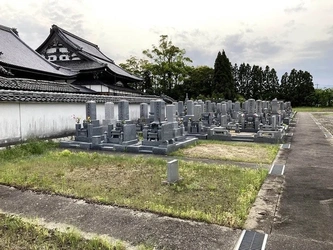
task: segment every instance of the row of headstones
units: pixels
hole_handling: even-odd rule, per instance
[[[291,110],[291,103],[289,102],[278,101],[275,99],[271,101],[265,101],[250,99],[241,104],[239,101],[234,103],[230,101],[218,103],[212,102],[208,100],[204,102],[202,100],[196,101],[188,100],[186,103],[186,109],[184,109],[184,105],[182,101],[177,103],[178,107],[178,114],[181,116],[185,115],[185,112],[188,115],[195,115],[194,106],[199,106],[195,108],[199,110],[200,105],[200,113],[211,112],[217,113],[225,115],[233,111],[238,112],[242,112],[251,114],[258,113],[264,113],[266,108],[267,111],[275,114],[282,110]]]
[[[168,122],[172,122],[176,121],[177,112],[176,108],[177,108],[175,104],[166,105],[162,99],[158,99],[150,102],[150,112],[148,112],[148,103],[140,103],[140,119],[151,119],[151,121],[160,122],[167,120]],[[118,103],[118,121],[130,121],[129,112],[129,102],[126,100],[120,100]],[[86,119],[90,119],[92,121],[97,120],[96,103],[95,101],[88,101],[86,104]],[[114,114],[114,110],[115,104],[112,102],[105,102],[105,122],[111,121],[115,121]]]
[[[249,114],[257,113],[258,114],[269,112],[273,114],[277,114],[282,110],[291,110],[291,106],[290,102],[279,102],[276,100],[270,101],[272,102],[250,99],[244,102],[242,106],[240,102],[233,103],[231,101],[219,103],[213,103],[210,101],[202,102],[204,101],[196,101],[188,100],[186,104],[186,111],[182,101],[174,103],[166,106],[163,100],[159,99],[150,101],[150,112],[148,112],[148,103],[140,103],[140,118],[145,120],[150,119],[151,121],[160,122],[167,120],[169,122],[174,122],[177,116],[182,117],[186,114],[189,117],[194,121],[200,121],[202,113],[209,112],[213,112],[218,114],[225,115],[235,112],[243,112]],[[129,121],[129,102],[126,100],[121,100],[118,104],[118,121]],[[86,116],[93,120],[97,120],[96,107],[96,103],[93,101],[88,101],[86,107]],[[114,102],[107,102],[105,105],[105,121],[114,121]]]

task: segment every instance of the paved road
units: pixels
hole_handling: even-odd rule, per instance
[[[277,215],[278,219],[273,225],[272,231],[268,238],[266,249],[279,250],[298,249],[306,250],[333,249],[333,149],[329,139],[325,138],[324,133],[316,124],[309,113],[297,113],[298,122],[294,134],[289,155],[286,163],[285,176],[285,185],[280,202]]]

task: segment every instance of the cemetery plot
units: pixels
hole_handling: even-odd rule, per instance
[[[88,201],[121,206],[146,211],[150,211],[164,215],[209,222],[236,228],[242,227],[246,219],[250,208],[268,172],[266,169],[250,169],[233,166],[208,164],[179,161],[179,173],[180,181],[173,184],[166,183],[167,177],[167,162],[161,158],[119,156],[103,154],[81,152],[75,153],[65,150],[63,151],[50,151],[44,155],[27,158],[18,157],[8,161],[3,161],[0,170],[0,183],[24,189],[30,189],[84,199]]]
[[[249,162],[263,164],[268,164],[272,163],[276,156],[279,150],[279,145],[273,144],[258,144],[254,143],[238,142],[231,142],[211,141],[199,140],[196,145],[181,149],[177,151],[172,153],[172,155],[179,156],[194,158],[198,158],[220,160],[230,161],[245,162]]]

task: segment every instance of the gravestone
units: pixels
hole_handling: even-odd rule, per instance
[[[221,113],[222,105],[221,103],[217,103],[216,113],[217,112],[219,115]]]
[[[112,102],[106,102],[105,105],[105,120],[109,121],[114,120],[114,103]]]
[[[129,120],[129,102],[126,100],[120,100],[118,103],[118,120],[121,121],[125,121]]]
[[[148,119],[149,115],[148,110],[148,104],[146,103],[141,103],[140,106],[140,119],[146,119],[144,120]]]
[[[183,101],[179,101],[178,104],[178,116],[183,117],[184,115],[184,106]]]
[[[159,99],[154,102],[154,121],[156,122],[160,122],[164,121],[166,117],[165,116],[165,102],[163,100]]]
[[[234,109],[235,112],[239,112],[240,110],[240,102],[236,101],[238,102],[235,102]]]
[[[176,119],[175,114],[176,110],[175,112],[176,108],[175,105],[166,105],[166,112],[167,122],[171,122],[171,123],[175,122]]]
[[[222,103],[221,106],[221,115],[227,115],[227,104],[226,103]]]
[[[248,101],[248,105],[247,109],[248,107],[248,112],[246,112],[250,115],[254,114],[255,112],[255,100],[253,99],[249,99]]]
[[[261,100],[257,100],[256,103],[256,112],[258,115],[262,114],[262,101]]]
[[[202,100],[198,100],[198,105],[202,106],[201,107],[201,113],[204,113],[205,104]]]
[[[174,159],[176,160],[169,161],[167,164],[167,182],[170,183],[174,183],[178,181],[179,181],[179,171],[178,160]]]
[[[227,127],[228,123],[228,119],[227,115],[221,115],[221,127]]]
[[[89,117],[91,121],[96,120],[97,120],[96,106],[96,102],[94,101],[88,101],[86,104],[86,120],[89,120]]]
[[[206,100],[205,105],[205,112],[212,112],[212,104],[210,100]]]
[[[194,112],[193,121],[195,122],[199,122],[201,117],[202,111],[202,106],[198,104],[194,106]]]
[[[188,100],[187,103],[187,116],[193,116],[194,112],[193,114],[194,111],[193,108],[194,110],[194,104],[192,100]]]
[[[277,114],[278,112],[278,101],[275,99],[271,101],[271,113],[273,114]]]

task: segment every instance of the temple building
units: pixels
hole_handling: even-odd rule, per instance
[[[76,86],[80,86],[105,95],[138,95],[143,94],[138,91],[130,87],[130,83],[138,83],[143,82],[141,78],[132,75],[114,63],[114,61],[101,52],[98,46],[53,24],[49,35],[46,39],[36,50],[40,55],[50,62],[59,66],[67,68],[77,72],[76,80],[70,83]]]
[[[61,81],[70,80],[75,80],[77,76],[78,71],[69,69],[52,63],[43,58],[35,51],[22,41],[18,35],[16,30],[5,26],[0,25],[0,74],[7,77],[26,78],[42,80],[57,80]]]

